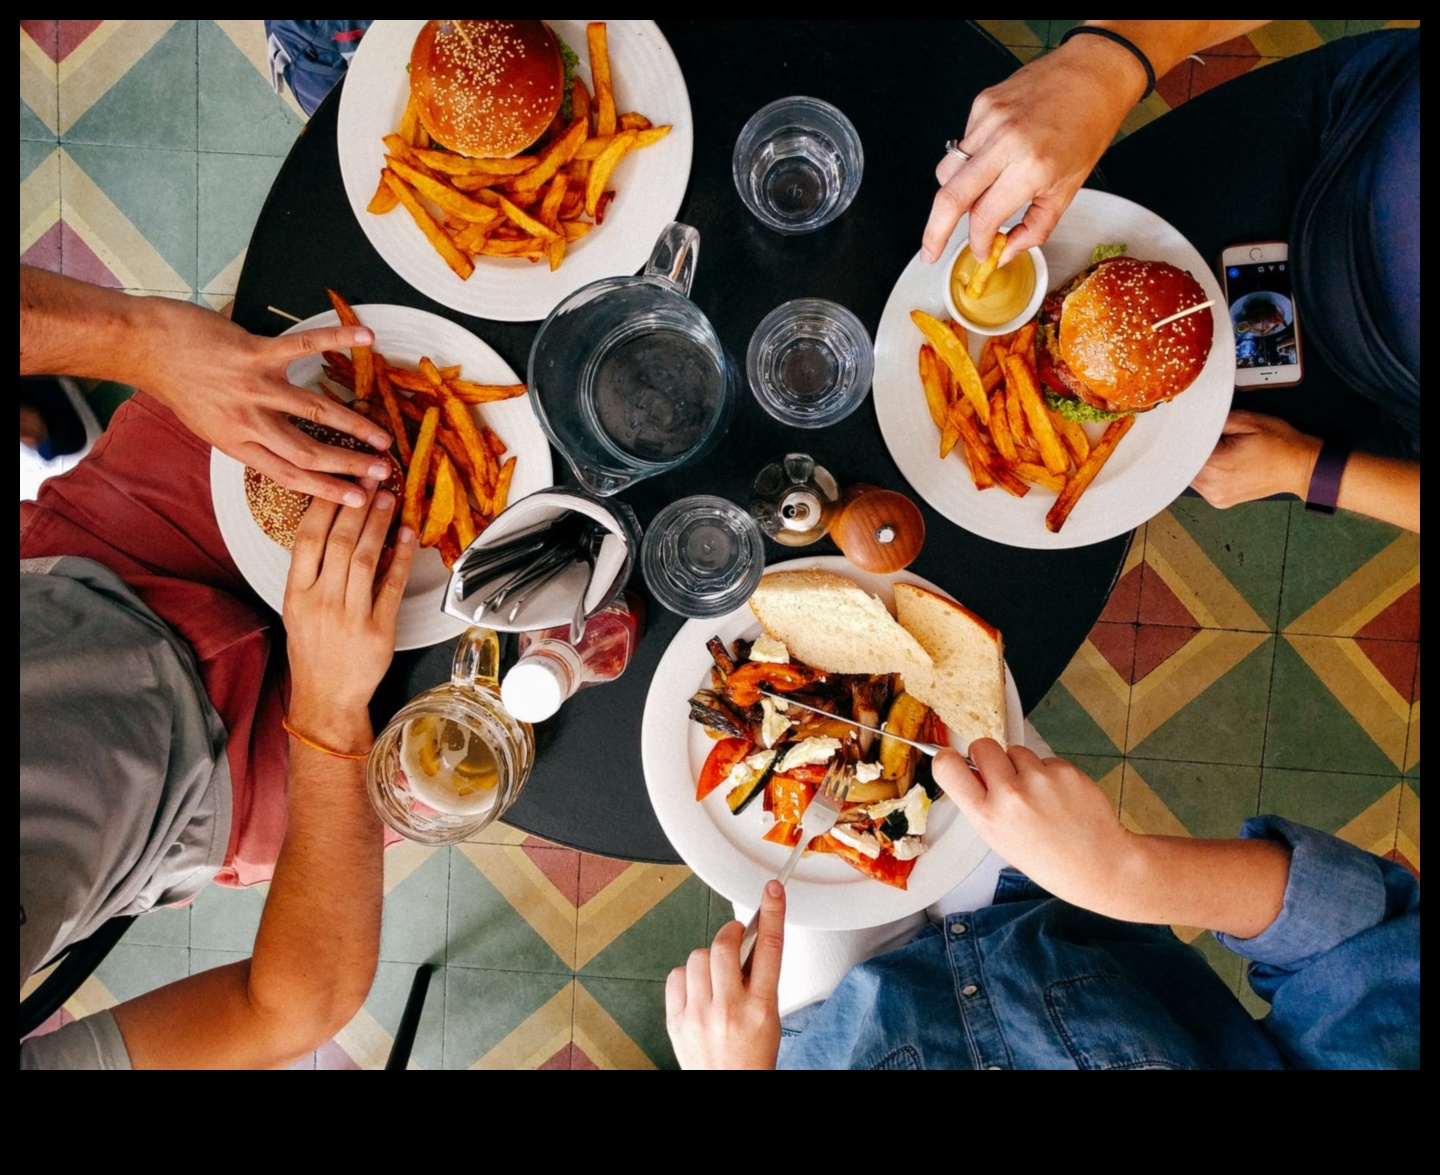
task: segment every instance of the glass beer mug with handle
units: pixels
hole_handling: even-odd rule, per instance
[[[596,495],[609,496],[637,480],[667,471],[706,452],[726,430],[739,385],[738,367],[726,352],[714,328],[688,296],[698,259],[699,234],[693,227],[672,222],[660,236],[643,275],[602,279],[585,286],[561,302],[542,324],[530,352],[528,374],[532,405],[549,440],[563,454],[581,485]]]
[[[510,716],[501,705],[498,688],[499,642],[495,632],[474,626],[458,640],[450,681],[419,694],[397,712],[377,739],[367,761],[367,791],[376,810],[386,825],[411,841],[433,845],[458,842],[486,827],[510,807],[528,778],[535,757],[531,726]]]

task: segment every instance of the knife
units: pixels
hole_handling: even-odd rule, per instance
[[[881,728],[875,727],[803,702],[761,685],[758,691],[763,695],[809,711],[885,737],[891,738],[921,751],[928,756],[933,757],[942,749],[946,749],[938,744],[905,738]],[[973,770],[977,770],[973,762],[968,756],[963,756],[967,765]]]

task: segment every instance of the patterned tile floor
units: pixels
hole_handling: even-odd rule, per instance
[[[1358,518],[1315,519],[1294,503],[1260,502],[1223,513],[1183,498],[1137,533],[1128,568],[1100,623],[1032,718],[1054,747],[1102,780],[1127,826],[1149,832],[1227,836],[1246,815],[1271,810],[1318,826],[1420,870],[1419,538]],[[300,1068],[372,1068],[384,1063],[417,963],[439,963],[411,1061],[420,1068],[648,1068],[674,1065],[662,1022],[663,975],[729,917],[728,906],[683,868],[631,864],[585,855],[499,828],[480,842],[436,850],[407,845],[388,854],[381,969],[364,1011]],[[21,21],[20,42],[20,259],[104,284],[227,306],[267,189],[305,119],[289,97],[276,98],[267,83],[260,21]],[[210,888],[191,907],[142,918],[61,1016],[83,1014],[249,952],[264,899],[263,888],[244,892]],[[1225,79],[1339,36],[1406,21],[1283,21],[1182,64],[1132,116],[1128,131]],[[1073,21],[982,21],[1022,61],[1046,50]],[[1248,999],[1238,963],[1206,935],[1185,931]]]

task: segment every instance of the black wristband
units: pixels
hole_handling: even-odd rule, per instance
[[[1349,447],[1339,442],[1327,440],[1323,444],[1312,473],[1306,496],[1306,511],[1333,516],[1336,510],[1342,477],[1350,452]]]
[[[1125,36],[1110,29],[1098,26],[1079,25],[1070,29],[1062,35],[1059,44],[1062,46],[1075,36],[1088,34],[1100,36],[1122,47],[1132,54],[1141,65],[1147,78],[1147,87],[1140,97],[1139,102],[1149,97],[1155,91],[1157,78],[1153,66],[1144,52]]]

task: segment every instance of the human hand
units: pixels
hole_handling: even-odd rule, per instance
[[[324,743],[328,723],[349,720],[363,712],[393,656],[398,612],[415,554],[415,535],[408,526],[399,528],[390,565],[376,580],[385,538],[396,507],[395,496],[367,481],[360,484],[366,503],[360,507],[340,507],[316,497],[297,528],[283,607],[292,685],[290,713],[297,726]]]
[[[693,951],[686,965],[673,969],[668,978],[665,992],[667,1028],[677,1057],[684,1069],[774,1069],[778,1053],[780,1028],[777,994],[782,952],[785,905],[784,887],[772,880],[766,885],[761,902],[758,935],[748,976],[742,972],[738,956],[744,929],[739,922],[730,922],[718,932],[712,948]]]
[[[1049,892],[1073,904],[1097,911],[1111,909],[1117,888],[1123,887],[1140,840],[1121,825],[1115,810],[1097,784],[1072,764],[1058,758],[1040,759],[1031,749],[1016,745],[1006,751],[993,739],[978,739],[968,749],[977,771],[972,771],[956,751],[947,749],[934,757],[933,776],[993,850]]]
[[[143,299],[153,322],[148,323],[146,353],[129,380],[166,403],[189,429],[215,447],[291,489],[350,506],[359,506],[366,498],[351,479],[367,477],[382,481],[389,474],[382,454],[392,444],[389,434],[361,415],[289,382],[285,371],[291,362],[309,355],[374,343],[370,328],[328,327],[270,339],[253,335],[219,315],[196,306],[167,299]],[[378,453],[357,452],[318,442],[293,426],[288,415],[317,422],[364,441]]]
[[[1116,81],[1115,61],[1107,55],[1115,49],[1094,37],[1078,39],[1030,62],[1005,81],[982,92],[973,102],[961,147],[970,160],[947,153],[935,168],[940,185],[924,232],[921,255],[928,264],[939,258],[963,213],[970,212],[969,241],[974,255],[988,257],[996,230],[1012,214],[1031,201],[1022,223],[1010,230],[1001,265],[1023,251],[1044,242],[1110,142],[1140,92]]]
[[[1217,446],[1190,485],[1210,504],[1221,509],[1283,492],[1305,498],[1321,445],[1320,439],[1305,434],[1278,418],[1238,409],[1230,412]]]

